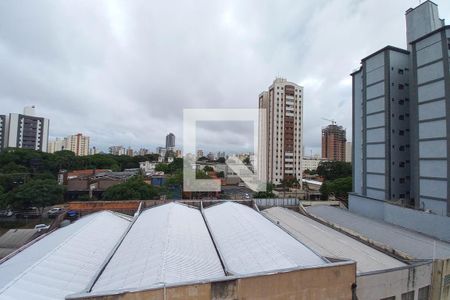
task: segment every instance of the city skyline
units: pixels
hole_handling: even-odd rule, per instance
[[[122,144],[137,149],[164,145],[165,132],[172,132],[181,139],[182,108],[256,108],[258,94],[276,75],[288,78],[305,88],[304,126],[306,154],[310,148],[317,154],[320,149],[320,129],[327,124],[317,116],[334,119],[351,133],[351,121],[348,113],[351,109],[351,66],[357,66],[358,59],[388,44],[404,48],[404,9],[416,5],[418,1],[366,1],[358,4],[351,0],[277,4],[243,3],[204,4],[199,6],[208,14],[182,3],[179,12],[173,12],[163,3],[152,5],[109,1],[77,5],[54,3],[46,9],[46,2],[38,4],[44,14],[34,15],[24,11],[19,3],[9,4],[1,10],[5,25],[0,31],[3,78],[0,98],[4,112],[20,111],[23,106],[35,104],[44,117],[52,120],[50,139],[80,132],[86,134],[99,149],[106,150],[109,145]],[[245,131],[224,135],[226,130],[214,134],[207,126],[204,130],[207,142],[213,144],[221,141],[231,148],[242,144],[247,138]],[[450,4],[444,1],[436,1],[441,7],[442,17],[449,19]],[[176,13],[180,24],[171,24],[167,15]],[[367,13],[385,7],[384,15]],[[207,144],[199,140],[199,147],[207,150]],[[29,31],[29,23],[40,24]],[[30,13],[36,4],[28,3]],[[65,26],[51,26],[64,21]],[[376,35],[380,31],[387,32],[384,36]],[[152,22],[160,24],[157,30]],[[25,21],[17,23],[17,18]],[[335,32],[331,37],[327,32]],[[232,149],[220,149],[228,152]]]

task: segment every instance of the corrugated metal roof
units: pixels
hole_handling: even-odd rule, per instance
[[[211,279],[225,276],[224,272],[202,216],[199,210],[180,204],[171,203],[149,209],[143,212],[135,222],[94,286],[92,291],[101,291],[150,287],[156,284],[166,283],[167,284],[194,280]]]
[[[345,258],[353,260],[357,262],[357,271],[360,273],[388,269],[406,266],[404,263],[396,259],[333,229],[309,218],[286,208],[274,207],[263,211],[263,213],[275,222],[279,222],[280,225],[292,234],[298,239],[323,256],[328,257]]]
[[[326,263],[322,258],[251,208],[247,206],[230,202],[225,203],[210,207],[204,210],[204,214],[207,220],[210,230],[227,269],[234,274],[249,274],[297,267],[317,265],[322,265]]]
[[[351,230],[360,234],[365,237],[406,253],[418,259],[445,258],[450,257],[450,243],[440,241],[414,231],[409,230],[392,224],[368,218],[355,214],[343,209],[327,206],[312,206],[306,208],[307,212],[326,221]]]
[[[85,217],[66,227],[56,230],[6,261],[0,265],[0,299],[64,299],[66,295],[81,291],[87,285],[130,223],[123,218],[109,212],[99,212]]]

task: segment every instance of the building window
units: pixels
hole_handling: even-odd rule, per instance
[[[404,72],[404,70],[403,69],[399,69],[398,72],[398,74],[403,74]]]
[[[399,84],[398,86],[399,90],[403,90],[404,89],[404,85],[403,84]]]
[[[404,146],[400,146],[399,149],[399,151],[405,151],[405,147]]]
[[[399,115],[399,120],[404,120],[404,115]]]
[[[404,199],[405,198],[405,194],[400,194],[399,197],[400,199]]]
[[[411,292],[403,293],[401,296],[401,300],[414,300],[414,291],[409,291]]]
[[[404,168],[405,166],[405,162],[400,162],[399,165],[399,167]]]
[[[404,100],[399,100],[399,104],[402,105],[404,105]]]
[[[418,294],[418,300],[428,300],[429,298],[429,292],[430,286],[426,286],[424,287],[419,289]],[[449,47],[450,49],[450,44]]]
[[[404,130],[399,130],[399,135],[402,136],[404,135]]]
[[[405,183],[405,179],[404,178],[400,178],[399,181],[399,183]],[[402,198],[401,195],[400,198]]]

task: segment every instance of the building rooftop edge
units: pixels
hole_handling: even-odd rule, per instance
[[[407,10],[406,9],[405,15],[409,14],[412,10],[413,11],[419,7],[429,2],[430,3],[431,3],[436,6],[439,6],[436,3],[430,0],[427,0],[413,8],[412,7]]]
[[[450,29],[450,25],[445,25],[427,34],[422,36],[411,42],[410,43],[410,44],[414,44],[433,35],[441,31],[443,31],[449,29]]]
[[[405,54],[409,54],[411,53],[407,50],[393,46],[389,45],[388,45],[369,55],[362,59],[361,58],[361,62],[362,62],[369,59],[378,54],[389,50],[399,52]]]

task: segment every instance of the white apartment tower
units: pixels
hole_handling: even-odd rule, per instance
[[[303,87],[278,77],[268,89],[260,94],[259,99],[259,108],[266,111],[260,111],[259,122],[259,138],[258,153],[267,153],[264,157],[258,155],[258,176],[260,180],[277,184],[281,184],[283,179],[290,179],[297,178],[301,183],[302,175],[301,164],[302,160],[303,98]]]
[[[6,126],[5,131],[5,136],[4,147],[29,149],[38,150],[43,152],[47,152],[47,148],[49,131],[49,120],[44,118],[35,116],[35,106],[25,107],[23,114],[11,113],[6,117],[5,122]]]
[[[444,21],[439,18],[437,5],[430,1],[426,1],[415,8],[406,11],[407,34],[407,50],[387,46],[363,59],[361,68],[353,73],[353,180],[354,194],[349,197],[362,197],[370,200],[396,202],[443,216],[450,215],[450,89],[450,26],[445,26]]]

